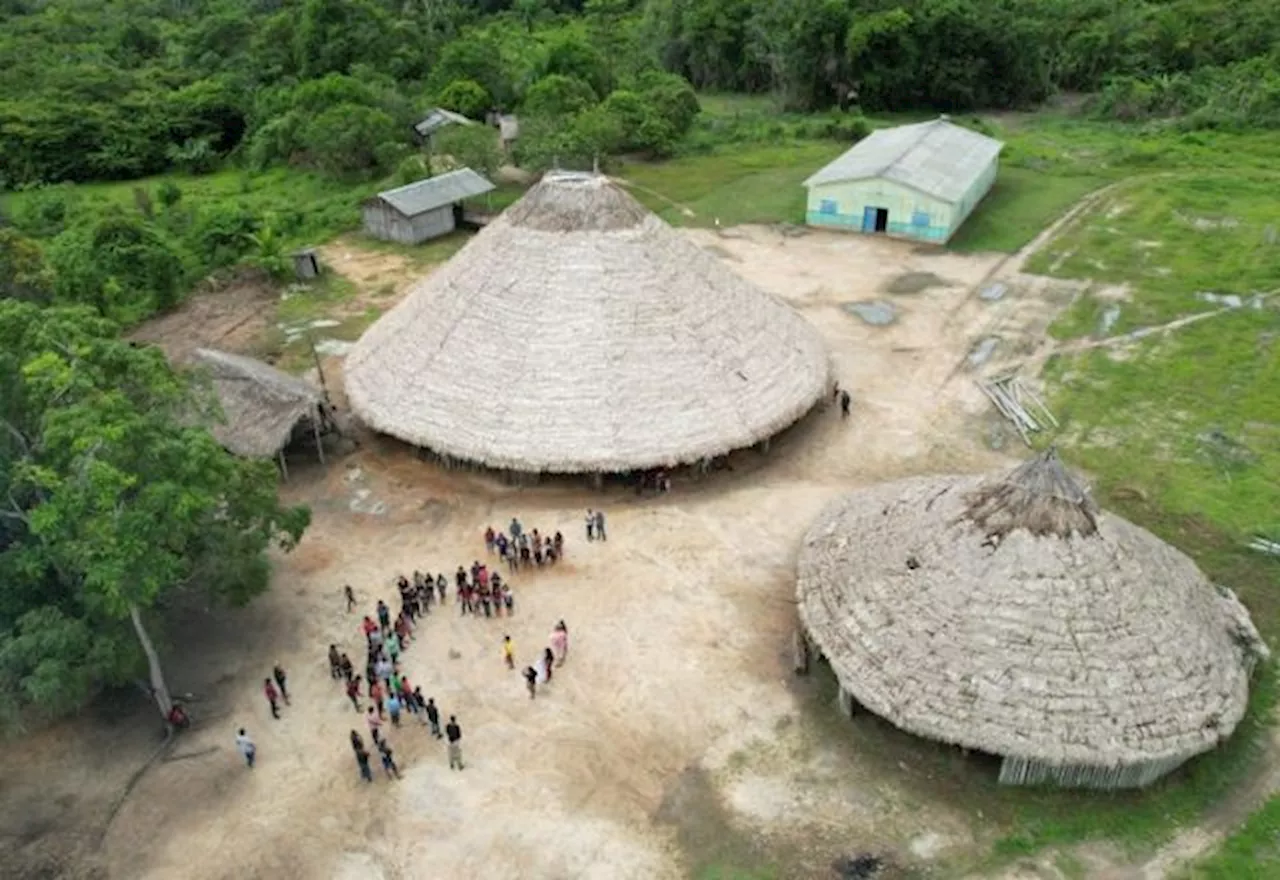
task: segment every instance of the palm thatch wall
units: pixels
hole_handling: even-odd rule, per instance
[[[192,356],[190,365],[208,373],[225,416],[225,422],[209,426],[215,438],[227,449],[237,455],[264,458],[275,456],[286,446],[299,422],[309,420],[317,429],[323,421],[324,397],[320,390],[300,379],[252,358],[209,349],[197,349]]]
[[[856,492],[833,503],[810,528],[800,557],[797,588],[802,626],[837,674],[846,706],[853,700],[913,734],[1005,757],[1001,782],[1109,788],[1143,786],[1230,736],[1246,710],[1250,672],[1269,652],[1233,592],[1210,584],[1190,559],[1142,528],[1099,510],[1051,451],[1000,477],[959,476],[911,479]]]
[[[343,373],[352,410],[371,427],[447,457],[520,473],[609,473],[694,463],[763,441],[799,420],[823,397],[829,382],[829,360],[819,334],[789,306],[750,284],[647,210],[608,178],[592,174],[552,172],[369,329],[347,357]]]

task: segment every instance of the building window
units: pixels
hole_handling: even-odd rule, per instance
[[[831,199],[822,199],[819,208],[819,213],[826,215],[835,215],[839,213],[837,200]]]
[[[912,225],[919,227],[928,227],[930,224],[930,218],[927,212],[916,210],[912,216]]]

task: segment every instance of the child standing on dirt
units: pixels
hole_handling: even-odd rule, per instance
[[[247,734],[245,728],[240,728],[235,739],[237,749],[245,759],[247,767],[251,769],[254,767],[256,754],[256,747],[253,741]]]
[[[551,648],[555,657],[555,662],[557,666],[563,665],[567,652],[567,632],[561,620],[553,630],[549,638]]]
[[[841,390],[839,398],[842,418],[846,418],[850,415],[851,397],[847,390]]]
[[[346,606],[347,614],[351,612],[356,604],[356,598],[352,586],[348,584],[344,586],[344,595],[346,602]]]
[[[595,514],[595,526],[597,539],[603,541],[607,541],[607,535],[605,525],[605,513],[601,510],[597,510]]]
[[[381,628],[384,633],[391,628],[390,613],[390,608],[379,598],[376,609],[377,617]]]
[[[533,666],[526,666],[523,673],[531,700],[536,697],[536,685],[538,673]]]
[[[509,635],[504,635],[502,650],[505,663],[508,669],[514,669],[514,645]]]
[[[593,510],[587,509],[586,515],[584,520],[587,540],[590,541],[594,540],[595,515]]]

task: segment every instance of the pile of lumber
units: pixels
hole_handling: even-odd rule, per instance
[[[1031,446],[1031,434],[1059,427],[1058,421],[1040,398],[1025,385],[1020,377],[1014,374],[988,379],[978,379],[977,384],[1001,414],[1014,425],[1026,445]]]

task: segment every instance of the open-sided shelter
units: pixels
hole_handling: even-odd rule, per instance
[[[950,239],[996,181],[1001,142],[941,118],[932,121],[877,130],[803,182],[808,191],[806,222],[810,225],[943,243]]]
[[[553,171],[370,328],[347,356],[344,373],[351,408],[368,426],[445,456],[497,469],[529,473],[617,473],[700,462],[770,438],[806,414],[828,389],[829,360],[818,332],[787,305],[736,275],[721,261],[663,222],[605,176]]]
[[[207,372],[226,420],[209,426],[214,436],[229,452],[245,457],[262,458],[280,457],[283,466],[283,451],[299,425],[304,424],[311,429],[319,456],[323,462],[321,435],[330,424],[328,406],[322,391],[301,379],[252,358],[210,349],[197,349],[191,357],[190,367]]]
[[[802,628],[836,673],[843,707],[861,705],[910,733],[1002,757],[1003,783],[1112,788],[1144,786],[1229,737],[1246,710],[1250,672],[1268,653],[1243,606],[1230,590],[1210,584],[1189,557],[1127,520],[1099,510],[1050,449],[1005,476],[914,478],[853,493],[832,503],[809,530],[799,559],[798,596]]]
[[[463,222],[463,201],[490,192],[495,188],[491,182],[469,168],[462,168],[379,193],[362,205],[364,230],[373,237],[412,245],[450,233]]]

